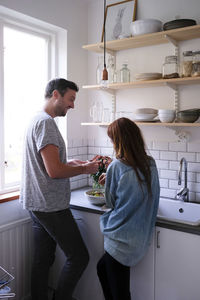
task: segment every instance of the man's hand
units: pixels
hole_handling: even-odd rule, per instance
[[[83,167],[84,165],[84,172],[82,173],[87,174],[93,174],[97,173],[99,166],[99,161],[93,160],[95,161],[90,161],[82,165]]]

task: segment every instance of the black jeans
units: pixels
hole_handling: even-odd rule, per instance
[[[97,272],[103,291],[105,299],[106,300],[131,300],[130,289],[130,267],[122,265],[106,252],[105,253],[99,261],[97,265]]]
[[[48,300],[48,276],[50,267],[54,262],[56,246],[58,244],[63,251],[66,257],[66,261],[61,272],[55,294],[55,300],[72,300],[72,294],[77,283],[88,263],[89,259],[89,255],[86,247],[83,241],[77,225],[70,210],[66,209],[61,211],[47,213],[45,212],[29,212],[33,221],[34,247],[34,251],[31,281],[31,290],[32,300]]]

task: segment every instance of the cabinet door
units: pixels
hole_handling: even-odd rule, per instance
[[[156,228],[157,236],[155,274],[155,300],[167,300],[171,299],[176,300],[200,300],[200,260],[199,256],[200,250],[200,236],[168,229],[158,227]]]
[[[131,292],[131,299],[138,300],[142,300],[146,299],[150,300],[154,300],[154,268],[155,260],[154,262],[155,238],[155,233],[154,231],[151,244],[145,256],[136,266],[131,268],[131,278],[130,282]]]
[[[81,300],[95,299],[96,300],[104,300],[103,294],[97,274],[96,267],[97,263],[103,254],[104,253],[103,240],[103,236],[100,230],[99,223],[100,215],[98,214],[90,213],[76,210],[72,210],[72,212],[81,232],[83,238],[88,249],[90,258],[89,263],[80,280],[76,288],[74,293],[74,297]]]

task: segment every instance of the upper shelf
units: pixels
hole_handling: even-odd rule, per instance
[[[175,88],[176,86],[183,85],[187,85],[200,84],[200,77],[188,77],[186,78],[182,78],[162,79],[155,80],[141,81],[136,81],[125,83],[113,83],[108,85],[107,91],[112,90],[124,89],[141,87],[145,87],[164,86],[168,86],[172,88]],[[99,85],[86,85],[82,87],[85,89],[101,89],[105,90],[105,88],[104,88]]]
[[[161,44],[168,43],[170,39],[177,41],[177,42],[184,41],[197,38],[200,38],[200,25],[193,25],[195,26],[190,26],[171,30],[158,32],[150,34],[146,34],[128,38],[110,41],[106,41],[106,47],[108,51],[118,51],[128,49]],[[100,53],[103,51],[103,43],[98,43],[96,44],[84,45],[83,48],[89,51]]]

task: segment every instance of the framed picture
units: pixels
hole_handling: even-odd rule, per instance
[[[107,41],[112,40],[118,39],[121,37],[125,37],[130,36],[130,26],[131,22],[135,20],[136,16],[136,12],[137,0],[125,0],[127,1],[122,1],[117,3],[111,4],[106,6],[105,17],[105,23],[106,39]],[[103,42],[104,38],[104,29],[102,32],[101,42]]]

